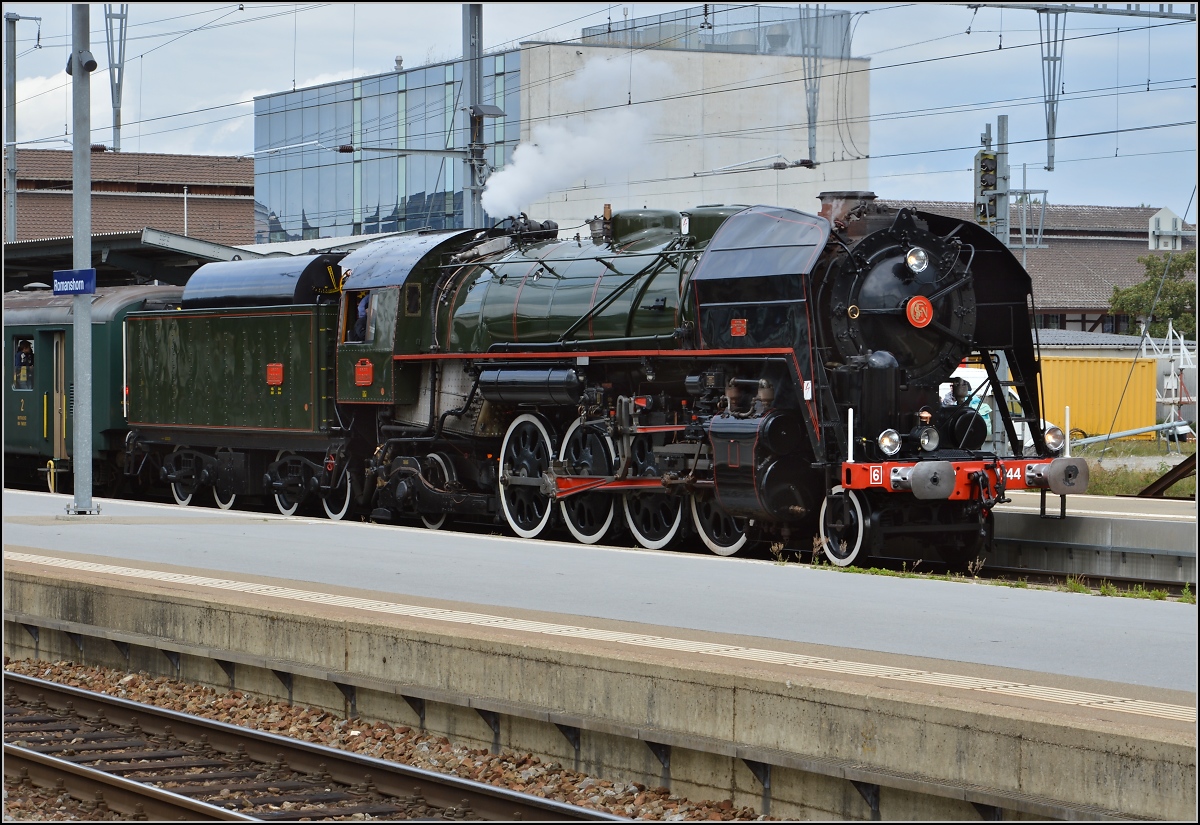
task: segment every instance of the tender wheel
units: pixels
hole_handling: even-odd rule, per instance
[[[214,500],[218,507],[223,510],[228,510],[232,509],[237,497],[235,493],[229,492],[227,498],[223,498],[219,487],[215,486],[213,488]]]
[[[223,480],[218,473],[218,480],[213,486],[213,495],[216,505],[223,510],[228,510],[232,509],[236,501],[237,495],[232,490],[228,489],[228,480]],[[227,452],[227,448],[221,448],[217,450],[218,455],[223,452]]]
[[[525,413],[515,419],[509,427],[502,443],[499,465],[501,503],[508,524],[517,535],[523,538],[535,538],[546,528],[552,512],[552,497],[542,493],[539,484],[519,483],[538,481],[550,467],[553,451],[552,443],[547,429],[538,417]]]
[[[170,488],[173,498],[178,506],[187,506],[192,502],[197,486],[193,475],[192,479],[185,481],[178,481],[170,484]],[[183,447],[177,447],[173,452],[173,454],[182,452]],[[190,468],[194,475],[195,470],[194,466]]]
[[[291,494],[284,490],[274,494],[274,498],[276,509],[281,515],[288,516],[294,515],[297,511],[303,499],[302,495]],[[291,456],[291,453],[285,450],[281,450],[277,453],[275,461],[278,462]],[[286,475],[283,480],[286,480]]]
[[[440,489],[447,489],[455,480],[453,465],[441,455],[435,453],[427,456],[422,471],[427,481],[434,487]],[[448,514],[444,512],[436,515],[422,515],[421,519],[426,528],[433,530],[441,529],[447,521]]]
[[[827,496],[821,506],[819,520],[820,540],[823,553],[833,565],[843,567],[853,564],[860,554],[865,544],[866,532],[866,514],[859,496],[854,490],[845,490],[837,485]]]
[[[612,474],[615,460],[615,451],[611,439],[594,427],[586,426],[582,419],[577,419],[569,427],[564,437],[559,457],[567,474],[583,476],[607,476]],[[609,530],[615,515],[615,501],[611,494],[595,492],[578,494],[559,501],[560,509],[567,527],[576,540],[585,544],[598,543]]]
[[[689,499],[693,525],[704,543],[713,553],[723,556],[729,556],[736,553],[746,545],[748,538],[746,531],[747,520],[733,517],[726,512],[711,495],[698,496],[694,495]]]
[[[325,513],[328,518],[335,521],[343,519],[350,508],[352,493],[352,488],[349,468],[344,468],[339,479],[331,489],[322,496],[322,506]]]

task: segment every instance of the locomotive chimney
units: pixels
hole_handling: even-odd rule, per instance
[[[593,243],[601,245],[612,240],[612,211],[611,204],[606,203],[603,207],[602,217],[598,216],[589,221],[590,230]]]
[[[830,191],[820,193],[818,197],[822,204],[819,215],[825,218],[838,230],[856,236],[865,234],[865,225],[856,227],[854,223],[860,223],[862,218],[876,199],[875,193],[868,191]]]

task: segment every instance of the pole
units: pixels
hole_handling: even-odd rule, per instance
[[[84,66],[84,56],[90,59],[90,17],[88,4],[74,4],[72,18],[73,162],[72,166],[73,250],[73,269],[80,270],[91,268],[91,252],[90,71]],[[92,502],[92,364],[91,295],[79,294],[73,297],[74,330],[73,373],[74,393],[73,450],[74,500],[68,508],[68,513],[77,515],[98,513]]]
[[[474,228],[483,227],[481,166],[483,159],[482,132],[483,118],[476,112],[482,93],[482,4],[463,4],[463,57],[464,63],[462,96],[466,106],[465,126],[467,155],[464,160],[465,167],[464,208],[464,228]]]
[[[188,188],[185,184],[183,188],[183,235],[188,236]]]
[[[128,14],[128,4],[121,4],[119,12],[113,12],[113,4],[105,4],[105,17],[109,63],[109,75],[113,114],[113,139],[112,151],[117,152],[121,151],[121,114],[125,56],[126,34]],[[116,28],[114,33],[114,21],[116,21]]]
[[[16,242],[16,127],[15,123],[16,105],[16,23],[21,17],[13,12],[4,14],[5,22],[5,143],[6,167],[5,190],[5,242]]]
[[[1008,115],[998,115],[998,123],[996,219],[995,233],[1005,246],[1009,246],[1010,236],[1009,196],[1010,182],[1010,172],[1008,154]]]

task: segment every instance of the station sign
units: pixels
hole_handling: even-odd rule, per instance
[[[89,269],[53,271],[53,295],[61,295],[95,294],[96,290],[96,269]]]

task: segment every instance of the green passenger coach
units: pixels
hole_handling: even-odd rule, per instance
[[[75,380],[73,295],[54,296],[47,288],[9,292],[4,295],[4,353],[12,371],[4,387],[4,418],[6,477],[20,483],[41,482],[56,492],[71,490],[71,462],[74,446],[74,386]],[[123,410],[122,327],[129,312],[178,304],[182,289],[174,286],[101,287],[92,297],[92,352],[94,489],[104,495],[116,492],[123,478],[123,452],[127,426]]]

